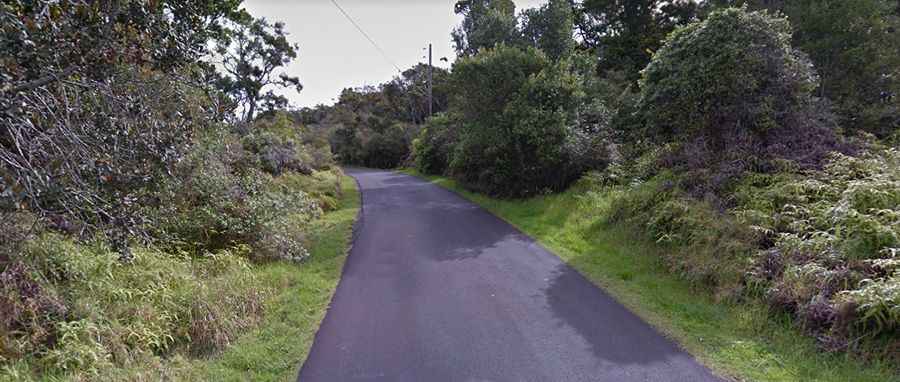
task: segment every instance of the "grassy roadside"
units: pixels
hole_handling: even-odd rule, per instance
[[[244,335],[222,354],[209,360],[190,361],[176,375],[183,380],[236,381],[295,381],[299,368],[307,357],[320,323],[323,318],[339,280],[351,238],[352,228],[358,212],[360,199],[355,181],[347,175],[342,178],[342,197],[336,210],[329,213],[313,224],[311,235],[310,257],[299,265],[281,262],[254,267],[253,272],[261,279],[263,284],[277,291],[267,304],[263,322],[254,330]]]
[[[811,340],[792,327],[787,317],[773,317],[765,306],[751,302],[737,305],[716,302],[709,293],[695,288],[666,269],[659,254],[663,249],[651,242],[637,238],[624,230],[597,224],[613,195],[576,186],[563,193],[522,200],[499,200],[466,191],[449,178],[425,176],[407,169],[406,173],[422,177],[451,190],[480,205],[535,238],[598,285],[611,293],[623,304],[679,343],[688,351],[719,374],[739,380],[768,381],[900,381],[897,369],[882,363],[866,364],[850,356],[822,353]]]

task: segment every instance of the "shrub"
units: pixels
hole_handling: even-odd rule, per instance
[[[0,266],[7,264],[10,260],[11,256],[19,252],[21,243],[32,237],[34,232],[41,228],[38,224],[37,219],[31,214],[20,212],[6,212],[0,211],[0,221],[4,222],[0,226]]]
[[[395,123],[380,131],[373,131],[363,142],[363,164],[368,167],[381,168],[394,168],[400,166],[403,161],[407,159],[410,153],[410,136],[414,134],[413,130],[413,126],[403,123]]]
[[[860,288],[844,292],[840,298],[855,307],[859,315],[858,322],[864,327],[876,332],[888,331],[900,327],[900,273],[895,270],[899,268],[894,264],[895,271],[892,276],[880,279],[865,279],[860,284]]]
[[[342,170],[336,166],[326,171],[315,171],[309,176],[298,174],[287,173],[275,179],[275,182],[279,184],[287,190],[302,190],[315,200],[319,206],[324,211],[331,211],[337,208],[338,202],[342,195],[341,186],[341,179],[344,174]]]
[[[833,131],[833,118],[827,107],[811,95],[819,81],[807,59],[790,45],[790,25],[786,19],[771,16],[764,12],[749,12],[745,9],[730,8],[715,11],[706,19],[678,29],[670,35],[642,74],[641,93],[636,112],[644,123],[644,136],[654,142],[676,142],[680,148],[665,160],[665,165],[687,171],[685,186],[699,196],[710,191],[721,193],[747,170],[770,171],[775,167],[773,160],[784,158],[806,167],[817,166],[839,143]]]
[[[769,237],[766,245],[754,257],[754,267],[749,273],[749,281],[766,296],[773,305],[797,314],[808,329],[827,342],[845,343],[855,329],[862,335],[870,336],[899,327],[895,256],[900,250],[900,153],[895,149],[874,149],[870,152],[856,157],[833,153],[822,170],[801,174],[753,175],[744,180],[735,195],[738,206],[735,213],[742,222]],[[770,267],[774,261],[779,267]]]
[[[709,204],[691,198],[678,188],[670,173],[663,173],[646,182],[636,183],[624,186],[622,193],[612,200],[605,224],[626,224],[672,250],[665,260],[672,270],[686,279],[704,286],[713,288],[719,298],[728,299],[738,299],[743,291],[744,274],[758,238],[757,234],[734,219],[726,216]]]
[[[216,110],[192,84],[202,81],[194,70],[208,49],[203,49],[213,37],[221,37],[224,17],[238,11],[236,3],[208,2],[201,6],[180,1],[139,2],[126,1],[115,4],[40,1],[36,2],[4,2],[0,7],[0,55],[2,59],[0,98],[0,208],[16,207],[26,209],[39,216],[77,225],[85,231],[108,231],[126,259],[127,237],[140,236],[143,221],[138,204],[154,190],[187,148],[192,132],[216,117]]]
[[[413,142],[413,152],[414,162],[417,170],[425,174],[441,175],[445,174],[448,168],[451,158],[452,151],[457,143],[457,124],[449,114],[438,114],[428,120],[417,138]]]
[[[327,142],[315,139],[314,134],[308,133],[304,127],[293,122],[289,115],[283,112],[275,112],[267,117],[259,119],[252,124],[242,136],[241,141],[245,150],[254,155],[257,162],[261,169],[277,177],[287,171],[297,172],[309,175],[314,170],[326,169],[334,163]]]
[[[313,160],[294,141],[282,138],[271,132],[262,130],[264,131],[254,131],[242,138],[242,143],[245,149],[256,155],[260,164],[260,168],[271,175],[278,176],[282,174],[286,171],[292,171],[309,174],[313,171],[309,164]]]
[[[571,165],[571,155],[565,148],[582,94],[578,77],[570,72],[570,62],[551,63],[544,54],[534,48],[520,49],[499,45],[494,49],[483,51],[473,57],[464,58],[454,63],[453,80],[457,96],[450,105],[460,117],[460,141],[454,152],[450,167],[451,174],[467,187],[493,195],[520,197],[563,188],[576,179],[581,173],[581,169]]]
[[[900,40],[896,32],[900,25],[897,1],[888,0],[794,0],[781,3],[780,10],[790,18],[795,30],[794,44],[809,55],[823,79],[819,94],[833,101],[842,127],[848,131],[866,131],[883,138],[900,127],[900,70]]]
[[[57,329],[54,325],[56,321],[64,319],[68,311],[52,288],[48,288],[37,279],[34,270],[26,264],[19,261],[4,265],[5,269],[0,275],[0,360],[19,357],[23,355],[38,351],[43,346],[55,340],[58,335]]]
[[[611,127],[611,112],[601,100],[595,99],[587,103],[580,105],[577,111],[575,123],[568,130],[568,136],[565,143],[564,150],[569,157],[571,167],[570,171],[577,174],[590,170],[603,170],[610,162],[612,158],[611,152],[614,148]]]
[[[244,330],[257,321],[262,313],[262,299],[267,292],[249,270],[249,264],[245,257],[246,247],[220,252],[199,258],[175,256],[150,248],[134,248],[132,261],[124,264],[102,239],[80,244],[56,234],[45,234],[28,242],[16,265],[2,273],[4,293],[0,299],[3,304],[11,289],[26,291],[31,298],[29,306],[39,308],[39,315],[17,314],[18,320],[29,319],[28,325],[12,324],[13,330],[3,332],[3,344],[18,344],[12,359],[31,359],[32,372],[42,375],[96,376],[108,369],[144,363],[151,357],[164,356],[183,345],[197,354],[206,354],[220,350]],[[4,349],[4,357],[11,355]]]
[[[260,258],[303,259],[307,254],[303,246],[302,224],[321,215],[320,206],[302,190],[291,189],[274,181],[271,176],[253,167],[254,157],[243,150],[243,146],[234,135],[219,130],[204,138],[180,165],[176,177],[161,193],[161,198],[168,201],[156,210],[156,231],[158,236],[180,248],[198,252],[209,252],[223,249],[239,244],[248,244],[255,249],[250,255]]]

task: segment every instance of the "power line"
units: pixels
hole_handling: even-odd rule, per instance
[[[355,27],[378,51],[383,57],[387,61],[399,72],[403,72],[402,71],[397,64],[392,60],[390,58],[386,53],[353,19],[337,2],[336,0],[330,0],[337,8]]]

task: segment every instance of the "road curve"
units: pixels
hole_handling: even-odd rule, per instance
[[[360,184],[363,202],[353,244],[337,290],[298,379],[305,382],[332,381],[719,381],[710,371],[555,256],[510,225],[450,191],[417,178],[389,171],[347,170]]]

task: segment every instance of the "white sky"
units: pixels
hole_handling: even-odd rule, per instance
[[[321,103],[330,104],[334,102],[343,88],[378,84],[389,80],[398,72],[353,26],[329,0],[245,0],[244,6],[254,17],[264,17],[271,21],[283,21],[291,41],[300,44],[299,57],[287,70],[290,75],[299,76],[304,88],[299,94],[295,92],[284,93],[295,106],[314,106]],[[449,33],[461,21],[453,12],[454,0],[337,0],[338,4],[362,27],[401,69],[406,69],[418,62],[427,62],[427,43],[433,43],[435,66],[449,67],[449,63],[438,60],[445,56],[451,63],[455,57]],[[517,11],[541,5],[547,0],[515,0]]]

